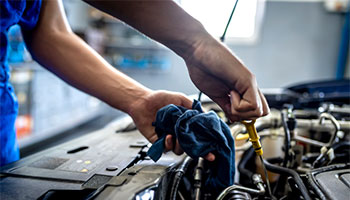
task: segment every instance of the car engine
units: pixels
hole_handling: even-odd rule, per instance
[[[208,161],[201,158],[195,160],[186,155],[177,156],[170,152],[165,153],[156,164],[148,158],[147,151],[151,145],[139,134],[130,118],[126,118],[110,124],[106,128],[78,139],[28,157],[2,168],[0,179],[1,197],[5,199],[126,199],[142,200],[161,199],[181,200],[193,199],[197,200],[222,199],[228,200],[239,199],[332,199],[339,200],[348,199],[350,194],[350,93],[349,80],[343,81],[327,81],[304,84],[282,89],[263,90],[271,109],[270,114],[256,120],[256,126],[264,152],[262,162],[256,155],[247,135],[245,125],[228,121],[220,108],[207,97],[201,98],[203,108],[207,111],[214,111],[228,124],[235,139],[236,161],[235,184],[217,193],[205,187],[204,183],[209,172]],[[268,183],[264,171],[263,163],[267,170]],[[270,184],[270,193],[266,183]]]

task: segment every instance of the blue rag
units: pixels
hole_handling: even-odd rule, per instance
[[[214,112],[203,113],[200,102],[195,100],[192,106],[193,110],[171,104],[162,108],[157,112],[155,125],[155,129],[159,139],[153,144],[147,153],[150,158],[156,162],[161,156],[165,148],[165,138],[167,134],[171,134],[177,138],[181,147],[187,155],[195,159],[206,156],[210,151],[214,154],[216,158],[214,162],[208,162],[210,173],[206,181],[206,186],[217,191],[220,191],[233,184],[235,171],[235,156],[234,141],[229,128]]]

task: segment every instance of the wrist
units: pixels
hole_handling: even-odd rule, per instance
[[[185,62],[187,63],[187,67],[191,67],[194,66],[202,68],[207,65],[210,61],[211,55],[213,54],[212,50],[216,50],[220,51],[219,45],[220,46],[221,46],[219,42],[209,34],[202,34],[195,38],[197,39],[192,43],[191,50],[192,51],[188,53],[187,57],[184,57]]]
[[[200,22],[196,21],[194,22],[196,23],[191,24],[191,28],[183,31],[178,37],[173,40],[172,40],[165,42],[166,46],[167,46],[180,56],[187,62],[193,59],[193,57],[198,48],[200,48],[201,44],[212,39],[216,40],[206,31],[204,27]]]
[[[129,103],[127,104],[126,113],[132,117],[134,120],[136,116],[136,115],[140,114],[147,106],[150,102],[149,103],[149,98],[153,92],[153,91],[149,89],[145,89],[141,91],[140,91],[133,96],[134,100],[132,101],[128,101]]]

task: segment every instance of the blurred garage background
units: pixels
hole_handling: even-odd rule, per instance
[[[346,37],[345,24],[350,15],[344,12],[349,1],[321,0],[251,0],[240,1],[227,33],[225,42],[256,76],[260,88],[278,88],[288,86],[292,84],[317,80],[349,78],[349,62],[347,54],[344,61],[344,51],[341,47]],[[100,128],[124,115],[93,97],[87,95],[71,87],[34,62],[25,48],[20,32],[20,28],[16,26],[9,31],[10,45],[9,61],[12,68],[11,81],[14,85],[20,106],[19,115],[16,122],[17,134],[22,155],[24,156],[63,142]],[[110,62],[115,67],[150,88],[157,90],[162,89],[182,92],[189,95],[199,92],[190,81],[184,61],[165,47],[153,41],[121,22],[96,10],[80,0],[63,0],[64,5],[68,20],[74,32],[87,42]],[[225,0],[179,0],[178,2],[192,15],[202,22],[209,32],[218,38],[222,35],[235,1]]]

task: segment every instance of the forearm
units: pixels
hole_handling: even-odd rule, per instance
[[[172,0],[145,0],[123,1],[90,0],[89,0],[83,0],[91,5],[125,22],[151,38],[163,44],[171,49],[186,60],[188,56],[192,55],[197,45],[197,42],[206,39],[213,39],[204,28],[200,22],[199,22],[187,13]]]
[[[191,79],[198,88],[216,102],[225,112],[229,118],[233,121],[244,119],[253,119],[268,114],[268,106],[264,97],[258,89],[255,77],[231,51],[221,43],[212,37],[197,20],[192,17],[187,13],[172,0],[135,0],[131,1],[115,0],[84,0],[95,7],[112,15],[134,27],[146,35],[170,48],[185,60]]]
[[[149,90],[120,72],[111,66],[82,40],[72,33],[62,32],[58,32],[50,34],[46,34],[44,38],[42,35],[33,33],[30,40],[32,45],[28,45],[32,54],[36,61],[49,70],[59,76],[59,77],[73,86],[94,96],[114,107],[125,112],[129,112],[130,107],[135,100],[139,98],[143,98]]]
[[[232,52],[226,47],[210,35],[205,29],[202,24],[182,9],[177,3],[172,0],[144,0],[122,1],[90,0],[83,0],[93,6],[127,23],[153,39],[163,44],[171,49],[183,58],[186,62],[189,69],[195,66],[220,78],[223,76],[228,80],[232,79],[240,69],[242,72],[243,64],[234,56],[232,56]],[[215,49],[217,57],[210,56],[213,52],[207,49]],[[233,68],[227,68],[223,67],[228,61]],[[230,85],[235,85],[234,79]],[[221,58],[230,58],[228,60]],[[247,70],[245,73],[249,73]]]

